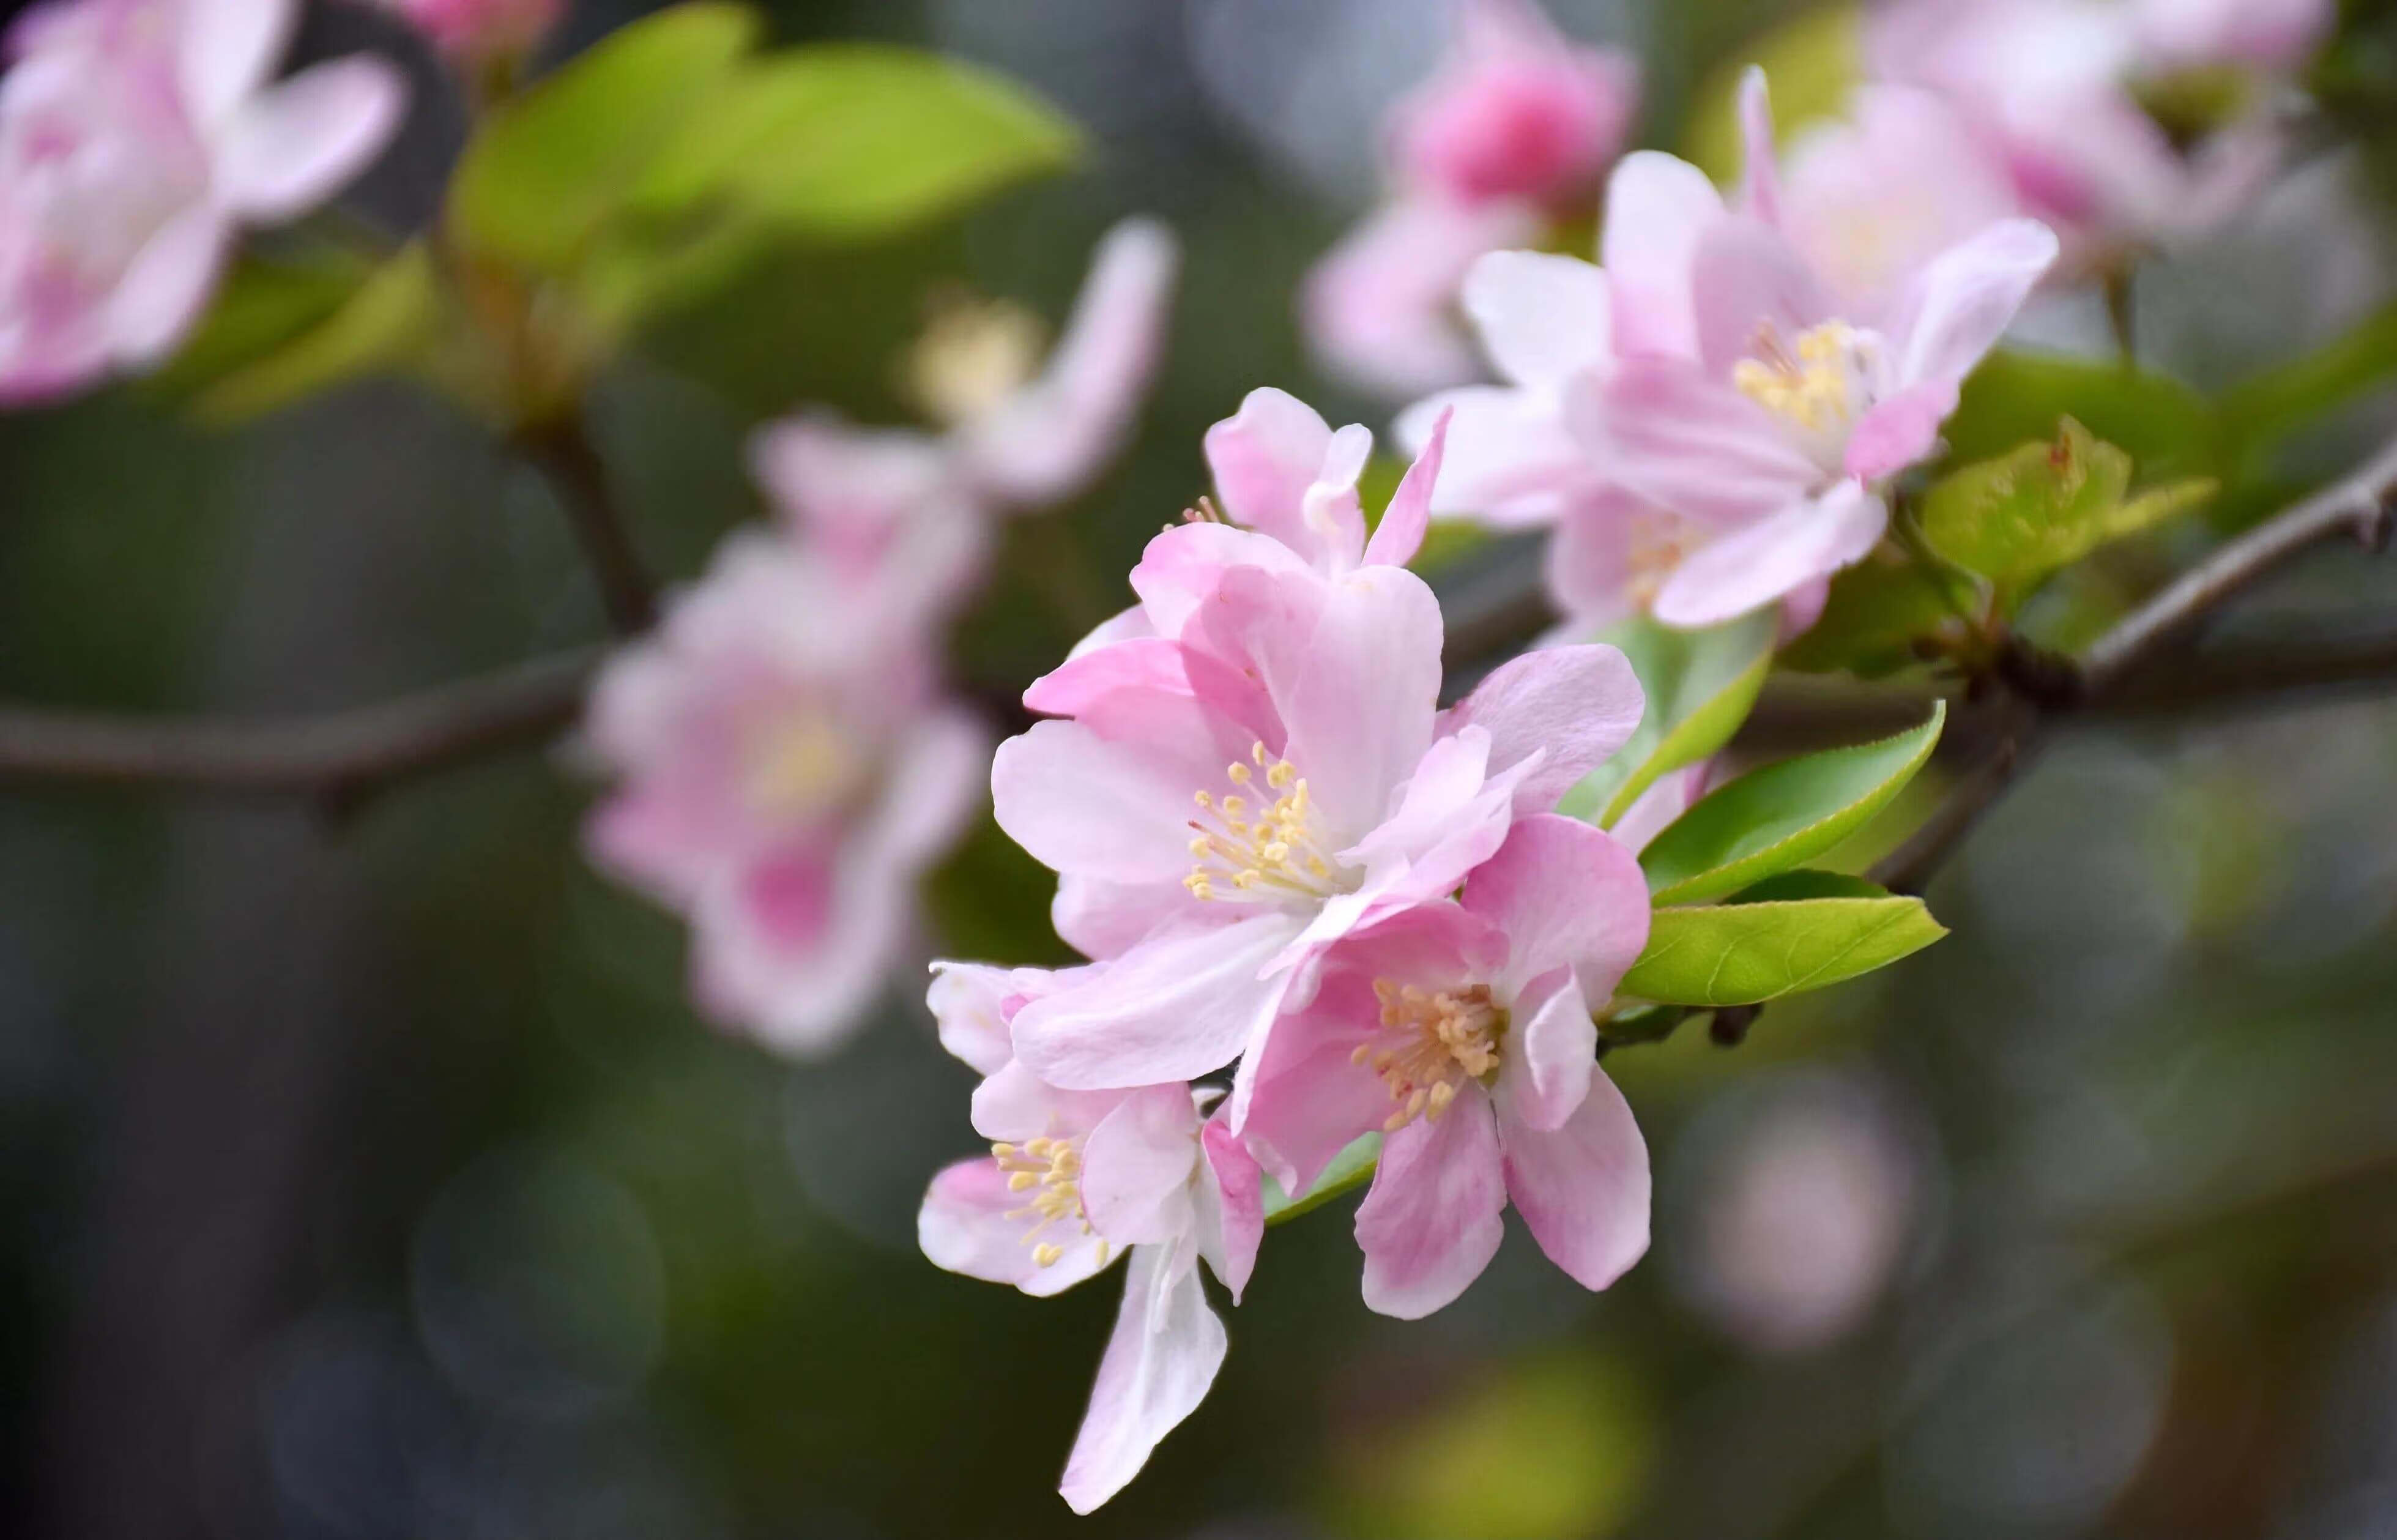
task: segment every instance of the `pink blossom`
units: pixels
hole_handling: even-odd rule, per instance
[[[1418,577],[1374,559],[1331,576],[1268,535],[1202,522],[1157,536],[1133,577],[1141,611],[1026,695],[1037,709],[1072,709],[1001,746],[992,774],[998,822],[1010,836],[1061,876],[1057,925],[1069,943],[1112,961],[1100,976],[1030,1004],[1014,1024],[1015,1051],[1051,1084],[1087,1090],[1188,1078],[1222,1067],[1262,1038],[1283,1006],[1307,998],[1322,951],[1351,931],[1448,893],[1499,846],[1515,820],[1542,811],[1627,739],[1642,710],[1638,682],[1614,648],[1572,647],[1513,660],[1451,712],[1438,711],[1441,628],[1437,602]],[[1236,1131],[1244,1118],[1252,1067],[1244,1061],[1227,1109]]]
[[[586,835],[595,861],[690,918],[695,993],[705,1011],[788,1051],[817,1052],[837,1042],[868,1005],[911,936],[913,882],[973,812],[987,739],[970,716],[940,702],[921,629],[918,576],[897,564],[877,583],[813,558],[770,535],[748,532],[729,540],[702,583],[676,601],[657,633],[617,654],[595,687],[586,730],[589,748],[620,783],[593,814]]]
[[[1887,520],[1881,487],[1932,450],[1964,377],[1993,344],[2056,254],[2055,236],[2033,221],[1998,220],[1865,290],[1847,289],[1792,239],[1759,74],[1743,90],[1750,167],[1738,206],[1727,205],[1694,167],[1652,152],[1627,156],[1611,183],[1600,268],[1568,258],[1509,251],[1486,257],[1467,280],[1465,302],[1506,385],[1434,395],[1401,418],[1401,438],[1421,435],[1432,415],[1453,413],[1447,467],[1431,506],[1435,513],[1478,513],[1493,523],[1565,525],[1551,571],[1566,605],[1585,616],[1644,606],[1667,624],[1704,627],[1816,587],[1877,543]]]
[[[565,11],[564,0],[378,0],[383,7],[400,16],[445,54],[466,59],[502,58],[528,53],[551,31]]]
[[[297,0],[63,0],[28,14],[11,36],[16,60],[0,85],[0,397],[22,401],[63,396],[110,374],[155,367],[193,328],[209,299],[239,225],[286,222],[323,201],[372,160],[398,124],[406,94],[400,74],[382,61],[359,56],[314,66],[282,82],[267,84],[297,18]]]
[[[1497,853],[1470,875],[1459,902],[1417,907],[1349,937],[1326,958],[1320,990],[1278,1025],[1265,1050],[1247,1128],[1254,1151],[1288,1190],[1303,1190],[1355,1136],[1378,1128],[1385,1134],[1372,1190],[1356,1215],[1367,1305],[1388,1315],[1419,1318],[1453,1302],[1480,1273],[1500,1244],[1502,1212],[1511,1199],[1545,1252],[1586,1288],[1605,1289],[1647,1248],[1650,1182],[1646,1148],[1625,1101],[1597,1066],[1594,1015],[1647,942],[1651,904],[1637,860],[1608,834],[1574,820],[1544,814],[1517,824]]]
[[[858,426],[824,410],[805,411],[759,430],[750,444],[753,472],[782,513],[831,559],[858,570],[872,570],[898,547],[954,605],[981,575],[997,515],[1055,504],[1079,493],[1120,449],[1158,360],[1179,260],[1172,233],[1154,221],[1132,219],[1104,237],[1063,336],[1039,369],[1032,318],[1006,307],[984,307],[938,325],[916,355],[918,391],[946,417],[946,433]]]
[[[1227,1349],[1223,1324],[1206,1304],[1198,1265],[1202,1257],[1238,1303],[1252,1267],[1263,1230],[1258,1166],[1221,1120],[1204,1116],[1204,1096],[1180,1082],[1100,1092],[1059,1091],[1034,1078],[990,1036],[1030,1002],[1078,974],[948,964],[931,997],[944,1039],[987,1076],[974,1095],[973,1121],[992,1153],[949,1165],[933,1180],[918,1217],[919,1244],[939,1266],[1043,1296],[1062,1292],[1130,1252],[1124,1300],[1059,1490],[1076,1512],[1090,1513],[1130,1481],[1159,1441],[1203,1399]]]
[[[1582,211],[1624,144],[1638,95],[1637,63],[1619,50],[1581,47],[1566,39],[1530,0],[1461,0],[1455,34],[1437,73],[1391,114],[1390,199],[1338,244],[1309,276],[1302,293],[1302,321],[1324,366],[1360,389],[1400,397],[1459,383],[1476,373],[1471,348],[1453,314],[1457,288],[1475,258],[1485,252],[1534,242],[1552,221]]]
[[[2268,71],[2290,67],[2310,50],[2327,27],[2327,7],[2312,0],[2270,0],[2259,5],[2176,0],[2091,5],[2084,0],[1950,0],[1944,4],[1889,5],[1873,11],[1866,38],[1870,66],[1881,78],[1937,92],[1956,110],[2005,170],[2023,207],[2065,236],[2068,270],[2081,272],[2115,261],[2129,249],[2198,236],[2218,225],[2262,188],[2279,157],[2281,137],[2259,102],[2185,152],[2146,111],[2136,90],[2182,68],[2221,64]]]

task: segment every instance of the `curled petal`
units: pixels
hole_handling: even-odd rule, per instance
[[[1127,1269],[1125,1296],[1059,1490],[1076,1513],[1091,1513],[1131,1480],[1166,1434],[1197,1409],[1219,1370],[1228,1346],[1225,1329],[1205,1303],[1194,1247],[1137,1247]]]

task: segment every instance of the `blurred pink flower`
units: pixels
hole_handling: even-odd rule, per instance
[[[375,0],[380,5],[400,16],[442,52],[456,58],[490,59],[526,54],[538,45],[565,13],[565,0]]]
[[[2025,211],[2050,222],[2064,238],[2067,270],[2078,273],[2108,264],[2137,248],[2191,238],[2218,226],[2262,188],[2281,155],[2282,139],[2258,91],[2225,123],[2189,148],[2178,146],[2146,109],[2138,93],[2180,70],[2219,65],[2270,74],[2293,68],[2327,30],[2328,7],[2310,0],[2142,0],[2095,5],[2083,0],[1941,0],[1886,5],[1871,13],[1867,37],[1868,65],[1880,78],[1933,90],[1944,98],[2002,166]]]
[[[1351,935],[1327,956],[1320,990],[1279,1023],[1263,1049],[1247,1132],[1258,1156],[1288,1191],[1305,1191],[1332,1157],[1363,1132],[1384,1132],[1378,1169],[1355,1225],[1365,1255],[1364,1299],[1373,1310],[1412,1319],[1453,1302],[1495,1254],[1510,1199],[1547,1255],[1586,1288],[1605,1289],[1647,1250],[1651,1183],[1645,1145],[1621,1095],[1597,1066],[1594,1017],[1646,944],[1651,911],[1647,887],[1633,854],[1601,830],[1552,813],[1517,823],[1497,852],[1466,879],[1460,902],[1423,905]]]
[[[977,723],[937,696],[931,651],[922,634],[922,575],[894,562],[875,581],[812,558],[775,536],[747,531],[727,541],[703,581],[675,602],[658,631],[615,656],[594,689],[585,731],[589,749],[620,783],[591,816],[587,842],[597,864],[686,916],[692,927],[694,992],[706,1011],[790,1052],[819,1052],[838,1041],[867,1007],[910,938],[915,878],[955,837],[977,805],[988,741]]]
[[[1452,413],[1446,470],[1431,502],[1434,513],[1477,513],[1494,524],[1563,524],[1551,571],[1561,599],[1579,616],[1606,618],[1640,607],[1669,625],[1707,626],[1787,597],[1817,596],[1822,580],[1871,549],[1887,523],[1881,485],[1931,451],[1964,377],[1993,344],[2056,254],[2055,236],[2033,221],[2000,220],[1859,291],[1848,290],[1791,238],[1760,74],[1742,89],[1749,167],[1738,205],[1730,207],[1694,167],[1652,152],[1627,156],[1612,180],[1600,268],[1568,258],[1512,251],[1485,257],[1466,281],[1466,305],[1506,385],[1436,395],[1401,417],[1401,439],[1421,435],[1432,417]]]
[[[1227,1350],[1223,1324],[1207,1306],[1198,1266],[1202,1258],[1239,1303],[1263,1235],[1259,1169],[1239,1142],[1201,1110],[1203,1094],[1180,1082],[1109,1091],[1062,1091],[1043,1084],[1012,1060],[988,1030],[1075,974],[946,964],[931,993],[944,1039],[986,1077],[972,1100],[975,1130],[994,1142],[991,1154],[954,1163],[934,1178],[918,1216],[918,1240],[927,1257],[945,1268],[1045,1297],[1084,1280],[1129,1252],[1125,1296],[1059,1491],[1077,1513],[1091,1512],[1133,1478],[1158,1443],[1202,1400]]]
[[[1453,314],[1458,284],[1480,253],[1535,242],[1552,221],[1582,212],[1625,142],[1638,96],[1637,62],[1622,51],[1573,45],[1530,0],[1459,0],[1455,35],[1437,73],[1391,114],[1390,199],[1338,244],[1309,276],[1302,291],[1301,319],[1324,366],[1357,387],[1399,397],[1470,380],[1476,371],[1472,350]]]
[[[1133,578],[1146,636],[1105,644],[1075,660],[1071,692],[1053,675],[1026,696],[1038,708],[1072,704],[1072,719],[1043,722],[1000,747],[992,776],[999,825],[1060,877],[1059,933],[1087,953],[1115,959],[1096,977],[1030,1004],[1014,1024],[1015,1051],[1051,1083],[1083,1090],[1186,1078],[1221,1068],[1263,1037],[1280,1008],[1311,993],[1317,958],[1346,933],[1448,893],[1499,846],[1514,821],[1542,811],[1628,738],[1642,710],[1638,682],[1614,648],[1565,648],[1512,661],[1451,712],[1437,711],[1442,631],[1436,599],[1413,573],[1373,562],[1329,578],[1267,535],[1201,522],[1157,536]],[[1243,1063],[1227,1109],[1236,1131],[1244,1118],[1253,1067]]]
[[[1169,230],[1152,221],[1119,223],[1102,240],[1063,336],[1039,371],[1030,317],[1006,309],[953,313],[917,351],[917,391],[948,420],[946,434],[852,425],[828,410],[810,410],[758,430],[751,443],[752,471],[783,516],[831,559],[858,571],[874,569],[900,546],[927,569],[927,585],[960,601],[981,573],[997,515],[1056,504],[1080,492],[1122,447],[1158,363],[1170,310],[1179,251]]]
[[[406,99],[402,76],[382,61],[360,56],[315,65],[284,81],[267,84],[298,16],[297,0],[61,0],[26,14],[10,36],[15,61],[0,84],[0,398],[20,401],[59,397],[115,373],[154,368],[194,327],[212,293],[240,225],[288,221],[323,201],[373,159],[397,126]]]

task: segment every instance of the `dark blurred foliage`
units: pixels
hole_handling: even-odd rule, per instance
[[[2247,722],[2075,733],[1997,815],[1932,894],[1956,938],[1888,977],[1774,1010],[1735,1053],[1694,1035],[1609,1060],[1652,1136],[1660,1172],[1656,1253],[1611,1294],[1584,1295],[1516,1235],[1465,1302],[1414,1326],[1368,1315],[1342,1210],[1272,1233],[1216,1391],[1120,1500],[1077,1523],[1051,1492],[1116,1302],[1112,1279],[1046,1303],[938,1272],[913,1247],[915,1200],[937,1165],[971,1149],[967,1073],[938,1051],[910,981],[839,1057],[795,1067],[709,1029],[684,1003],[678,927],[581,864],[571,767],[525,755],[402,787],[359,810],[72,792],[0,797],[0,1529],[87,1540],[1015,1535],[1423,1535],[2369,1537],[2397,1533],[2396,716],[2350,702]],[[1366,195],[1370,112],[1435,46],[1372,7],[1285,0],[968,0],[793,4],[773,7],[781,36],[925,40],[1019,74],[1092,127],[1093,164],[906,247],[777,261],[661,329],[596,399],[596,430],[653,562],[685,579],[756,502],[739,459],[747,427],[802,400],[896,422],[891,367],[936,280],[1062,309],[1098,232],[1126,211],[1165,216],[1190,246],[1172,355],[1133,455],[1077,509],[1011,528],[998,582],[958,635],[958,678],[998,703],[1105,612],[1141,541],[1200,490],[1199,434],[1260,382],[1380,422],[1305,365],[1289,313],[1294,281]],[[0,696],[130,710],[292,713],[369,700],[599,636],[598,610],[545,489],[455,412],[401,387],[370,387],[221,438],[177,425],[136,387],[0,422]],[[1633,42],[1649,60],[1648,141],[1669,143],[1697,85],[1774,16],[1717,0],[1626,12],[1559,7],[1575,31]],[[2203,268],[2156,286],[2157,336],[2203,379],[2294,348],[2302,296]],[[988,830],[936,882],[928,951],[1048,959],[1045,876]],[[425,218],[462,120],[422,60],[416,127],[363,195],[392,224]],[[2258,631],[2316,605],[2389,605],[2389,575],[2327,556],[2266,601]],[[303,47],[407,46],[378,17],[323,6]],[[2391,97],[2368,38],[2338,110],[2387,135]],[[1275,151],[1279,127],[1332,123],[1356,142],[1346,168]],[[567,41],[587,40],[639,7],[586,3]],[[2352,429],[2307,451],[2338,464]]]

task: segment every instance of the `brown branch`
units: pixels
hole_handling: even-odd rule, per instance
[[[556,655],[365,707],[308,718],[260,721],[139,718],[25,709],[0,711],[0,784],[74,783],[176,787],[211,792],[261,795],[312,794],[346,809],[396,781],[492,753],[543,743],[575,721],[599,654],[587,650]]]
[[[595,577],[610,626],[621,636],[636,635],[651,627],[656,618],[656,590],[609,488],[606,469],[579,415],[569,415],[523,430],[515,439],[520,452],[548,476]]]

